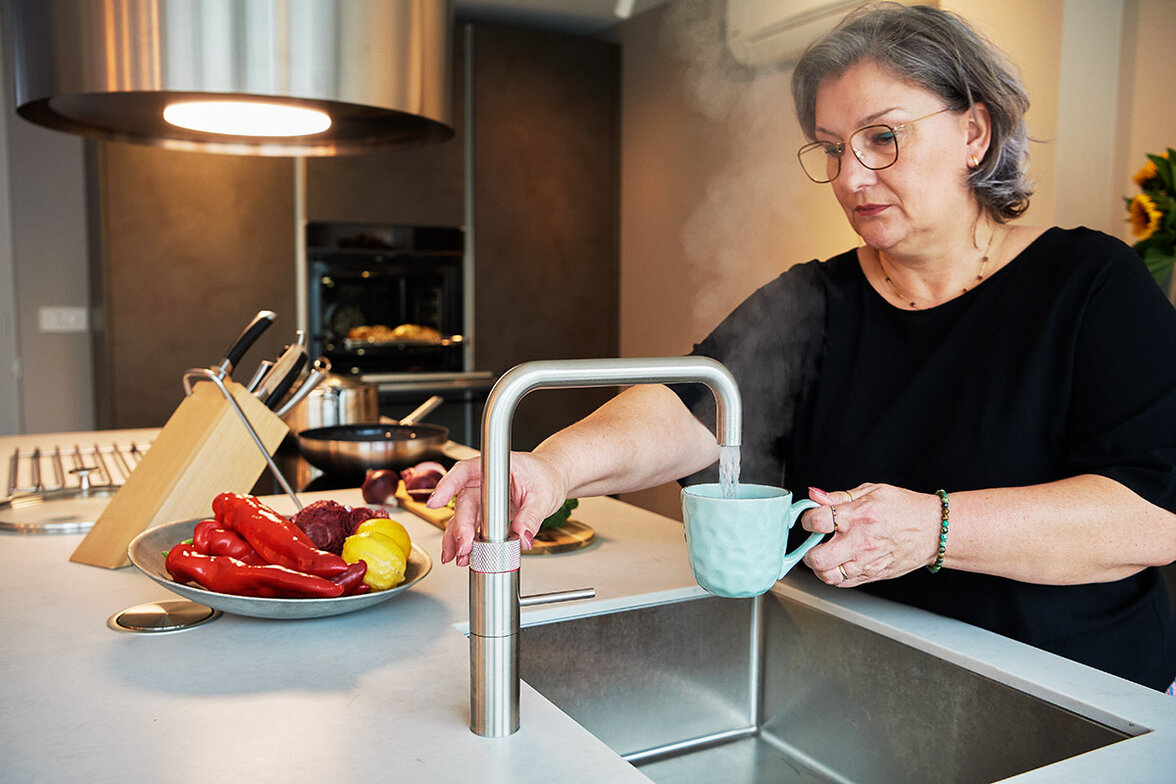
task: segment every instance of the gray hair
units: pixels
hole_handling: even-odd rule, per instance
[[[1028,133],[1024,118],[1030,102],[1014,66],[1003,52],[977,33],[958,15],[932,7],[884,3],[862,7],[845,18],[837,28],[808,47],[793,70],[792,89],[797,114],[805,135],[815,139],[816,90],[823,79],[840,75],[859,62],[872,60],[896,77],[940,97],[951,111],[961,112],[981,101],[991,116],[991,143],[981,164],[970,171],[967,180],[983,210],[1002,224],[1022,214],[1028,207],[1032,190],[1028,180]]]

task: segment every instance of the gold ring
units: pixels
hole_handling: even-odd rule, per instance
[[[849,502],[853,502],[854,498],[851,492],[847,490],[841,491],[844,492],[849,499]]]
[[[844,567],[844,563],[838,565],[838,569],[844,581],[848,581],[849,577]]]
[[[835,533],[839,531],[836,506],[832,504],[830,507],[832,515],[833,528]]]

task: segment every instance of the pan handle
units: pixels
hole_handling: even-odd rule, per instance
[[[399,424],[406,425],[417,424],[418,420],[423,418],[437,408],[443,401],[443,397],[434,394],[406,416],[399,420]]]

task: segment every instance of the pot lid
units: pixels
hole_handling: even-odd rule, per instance
[[[89,531],[119,489],[118,487],[101,486],[85,488],[69,488],[19,495],[0,502],[0,531],[14,533],[51,534],[58,533],[83,533]]]

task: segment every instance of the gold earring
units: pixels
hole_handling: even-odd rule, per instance
[[[972,155],[970,159],[970,164],[972,168],[976,168],[980,166],[980,162],[976,156]]]

